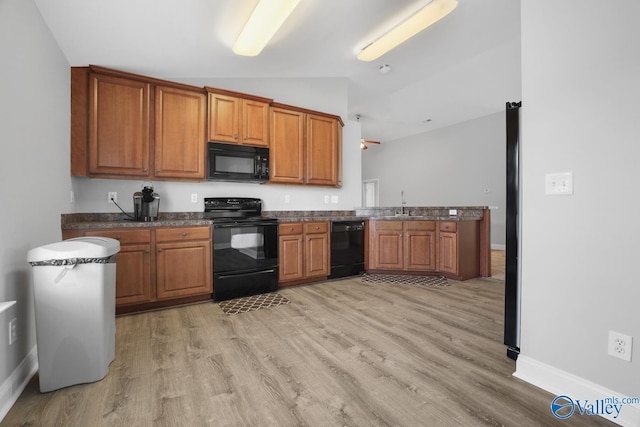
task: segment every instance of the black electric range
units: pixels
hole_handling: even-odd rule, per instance
[[[204,218],[213,220],[213,297],[216,302],[275,291],[278,285],[278,222],[276,218],[261,217],[262,200],[253,198],[204,198]]]

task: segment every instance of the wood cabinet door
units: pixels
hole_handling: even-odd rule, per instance
[[[151,242],[151,229],[121,229],[93,230],[82,232],[83,236],[98,236],[116,239],[120,242],[120,250],[116,258],[116,306],[153,301],[155,297],[153,284]]]
[[[120,251],[117,255],[116,274],[116,306],[120,306],[130,304],[148,302],[153,300],[151,281],[151,246],[148,244],[132,244],[130,245],[121,245]]]
[[[239,143],[240,121],[242,104],[242,100],[236,97],[212,93],[208,93],[208,141]]]
[[[457,241],[457,234],[450,232],[440,232],[440,238],[439,263],[438,270],[444,273],[449,273],[454,275],[458,275],[458,264]]]
[[[247,145],[254,146],[269,147],[269,103],[252,100],[242,100],[242,139],[241,143]]]
[[[305,138],[304,131],[304,113],[296,111],[279,108],[271,108],[270,123],[270,182],[288,183],[297,184],[303,184],[305,175],[304,166],[304,142]]]
[[[316,234],[307,234],[306,237],[304,258],[305,256],[305,276],[310,277],[329,276],[329,237],[328,233],[318,233]]]
[[[337,120],[322,116],[309,114],[306,119],[306,183],[318,185],[336,186],[338,182],[338,125]]]
[[[88,148],[89,166],[89,173],[96,175],[125,175],[139,177],[146,177],[150,175],[150,84],[140,81],[90,73],[89,106],[89,144]]]
[[[405,253],[404,268],[407,270],[431,271],[436,269],[435,242],[435,231],[419,231],[411,230],[405,232]]]
[[[368,268],[373,270],[378,269],[403,269],[403,221],[370,221],[369,226],[369,249]]]
[[[279,280],[284,281],[301,279],[304,277],[303,254],[303,241],[302,234],[292,234],[288,235],[281,235],[279,238]]]
[[[156,282],[158,299],[165,299],[195,295],[212,292],[211,253],[211,241],[182,241],[180,242],[156,242]]]
[[[167,87],[159,86],[156,89],[155,115],[156,119],[155,146],[155,176],[165,178],[180,178],[200,180],[205,178],[205,160],[206,144],[205,137],[206,99],[204,93]]]

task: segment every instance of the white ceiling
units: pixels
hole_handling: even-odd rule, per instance
[[[284,25],[258,57],[244,57],[233,55],[231,47],[258,0],[34,0],[71,66],[94,64],[167,79],[221,77],[337,77],[349,79],[349,121],[361,114],[363,137],[386,142],[504,110],[505,102],[520,100],[520,0],[460,0],[457,8],[451,14],[374,62],[363,62],[356,59],[356,53],[379,35],[430,0],[302,0]],[[391,72],[384,74],[377,72],[381,64],[391,64]]]

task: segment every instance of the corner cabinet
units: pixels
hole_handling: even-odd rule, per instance
[[[191,180],[203,180],[205,176],[205,155],[206,97],[203,89],[163,81],[97,67],[73,67],[71,85],[71,175],[96,177]]]
[[[343,123],[339,117],[283,105],[279,104],[272,104],[270,116],[270,183],[279,183],[316,185],[337,187],[341,186],[342,144],[342,129]]]
[[[426,274],[442,274],[454,280],[465,280],[480,275],[480,260],[479,221],[433,221],[411,220],[407,221],[393,220],[370,220],[368,228],[368,263],[367,267],[368,271]]]
[[[123,175],[135,177],[148,177],[150,173],[150,101],[151,85],[146,82],[92,73],[89,75],[88,158],[88,173],[95,175]],[[72,119],[82,120],[87,118],[72,117]]]
[[[479,221],[463,221],[459,222],[447,221],[439,222],[438,232],[439,240],[438,261],[439,271],[448,276],[460,280],[465,280],[469,278],[480,276],[480,256]]]
[[[279,281],[280,287],[323,280],[327,278],[330,269],[329,258],[330,251],[329,236],[329,222],[309,222],[307,223],[284,223],[279,225]]]
[[[269,105],[273,100],[207,87],[208,95],[208,141],[222,142],[254,146],[263,147],[269,147]]]
[[[161,227],[109,229],[80,231],[68,230],[63,231],[63,239],[82,236],[100,236],[113,238],[120,241],[121,247],[116,259],[116,313],[121,314],[191,302],[211,299],[212,283],[211,226],[196,226],[194,227]]]

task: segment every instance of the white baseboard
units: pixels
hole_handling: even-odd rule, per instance
[[[562,395],[568,396],[574,400],[589,401],[593,402],[597,400],[615,397],[620,398],[631,397],[635,398],[640,396],[626,396],[577,376],[519,354],[517,361],[514,376],[545,390],[557,396]],[[627,427],[640,427],[640,403],[631,405],[623,405],[618,417],[614,419],[613,415],[601,415],[605,418],[619,425]],[[577,410],[571,417],[581,417],[590,415],[580,415]]]
[[[506,250],[506,245],[502,244],[491,244],[490,246],[492,250]]]
[[[38,369],[37,352],[37,348],[35,345],[27,356],[0,387],[0,423],[15,403],[31,379]]]

